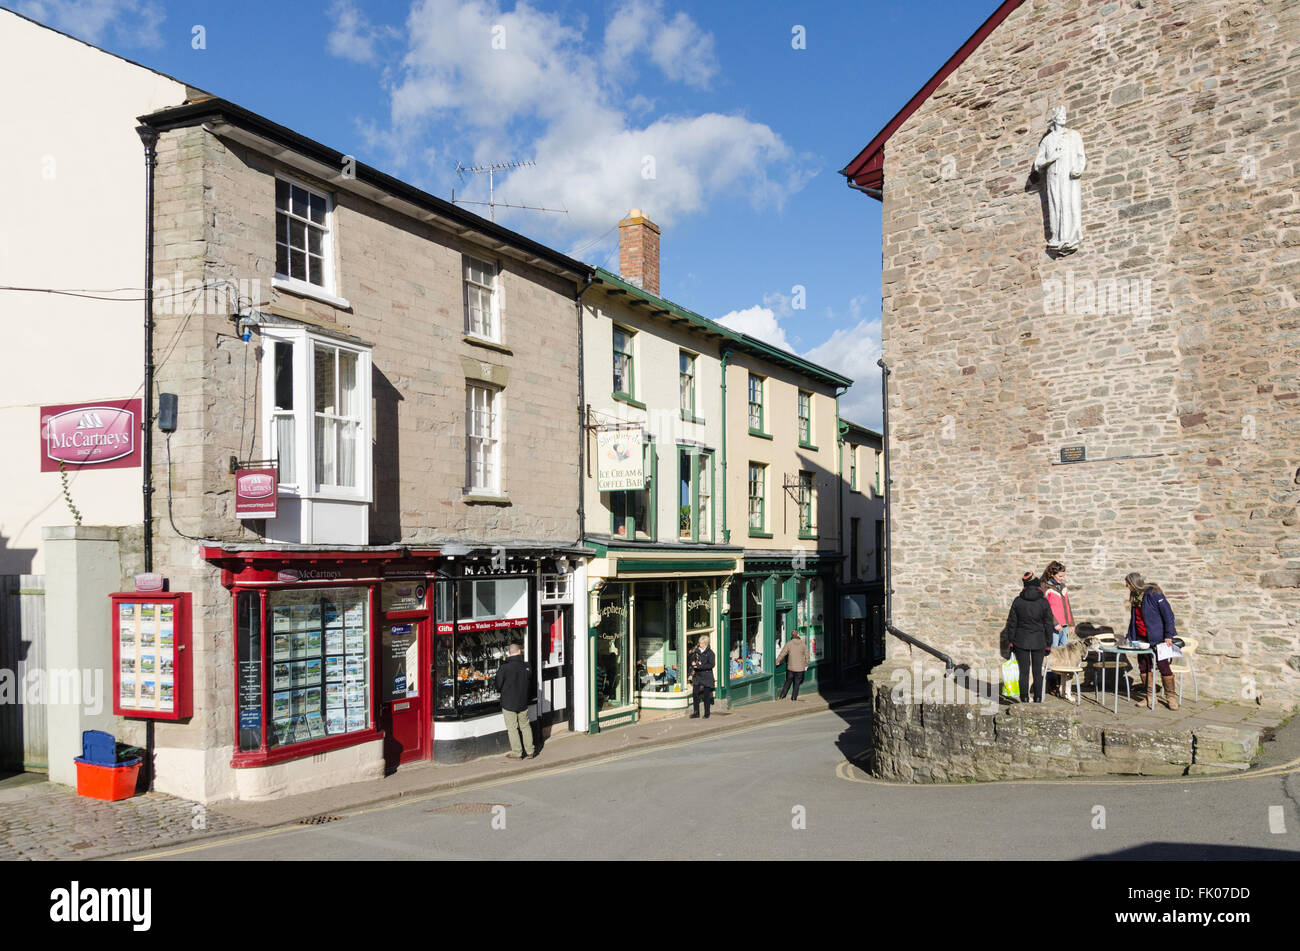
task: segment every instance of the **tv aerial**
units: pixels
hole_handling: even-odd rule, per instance
[[[500,202],[494,200],[494,174],[496,170],[529,167],[535,167],[536,163],[531,161],[516,161],[514,162],[503,162],[467,167],[458,162],[456,168],[457,176],[464,182],[464,173],[487,174],[489,183],[489,200],[485,202],[465,199],[457,199],[453,188],[451,200],[454,204],[485,205],[489,208],[490,221],[495,222],[495,208],[499,207],[567,214],[567,209],[557,209]]]

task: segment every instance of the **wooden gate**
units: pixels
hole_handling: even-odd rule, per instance
[[[0,575],[0,769],[42,771],[48,770],[47,750],[46,709],[42,703],[26,704],[27,684],[42,675],[46,664],[44,575]]]

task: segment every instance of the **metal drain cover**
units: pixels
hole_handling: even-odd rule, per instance
[[[435,809],[431,811],[438,814],[484,814],[492,812],[498,806],[505,807],[509,804],[499,803],[469,802],[459,802]]]
[[[299,820],[299,825],[318,825],[340,820],[343,816],[331,815],[318,815]]]

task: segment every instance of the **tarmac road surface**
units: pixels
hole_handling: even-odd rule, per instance
[[[1144,859],[1299,859],[1300,850],[1300,723],[1292,722],[1269,747],[1264,768],[1229,777],[1036,781],[947,785],[895,785],[873,780],[851,762],[862,750],[867,707],[854,705],[670,745],[626,753],[353,810],[316,825],[292,825],[221,837],[135,857],[181,860],[730,859],[914,859],[933,860],[1139,858]]]

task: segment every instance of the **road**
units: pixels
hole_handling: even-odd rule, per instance
[[[289,826],[214,839],[137,857],[179,860],[732,859],[920,859],[931,860],[1135,858],[1188,859],[1300,859],[1300,741],[1294,724],[1270,751],[1273,765],[1258,774],[1187,779],[1050,781],[905,787],[874,781],[849,761],[862,750],[867,709],[856,705],[747,729],[354,810],[325,824]]]

